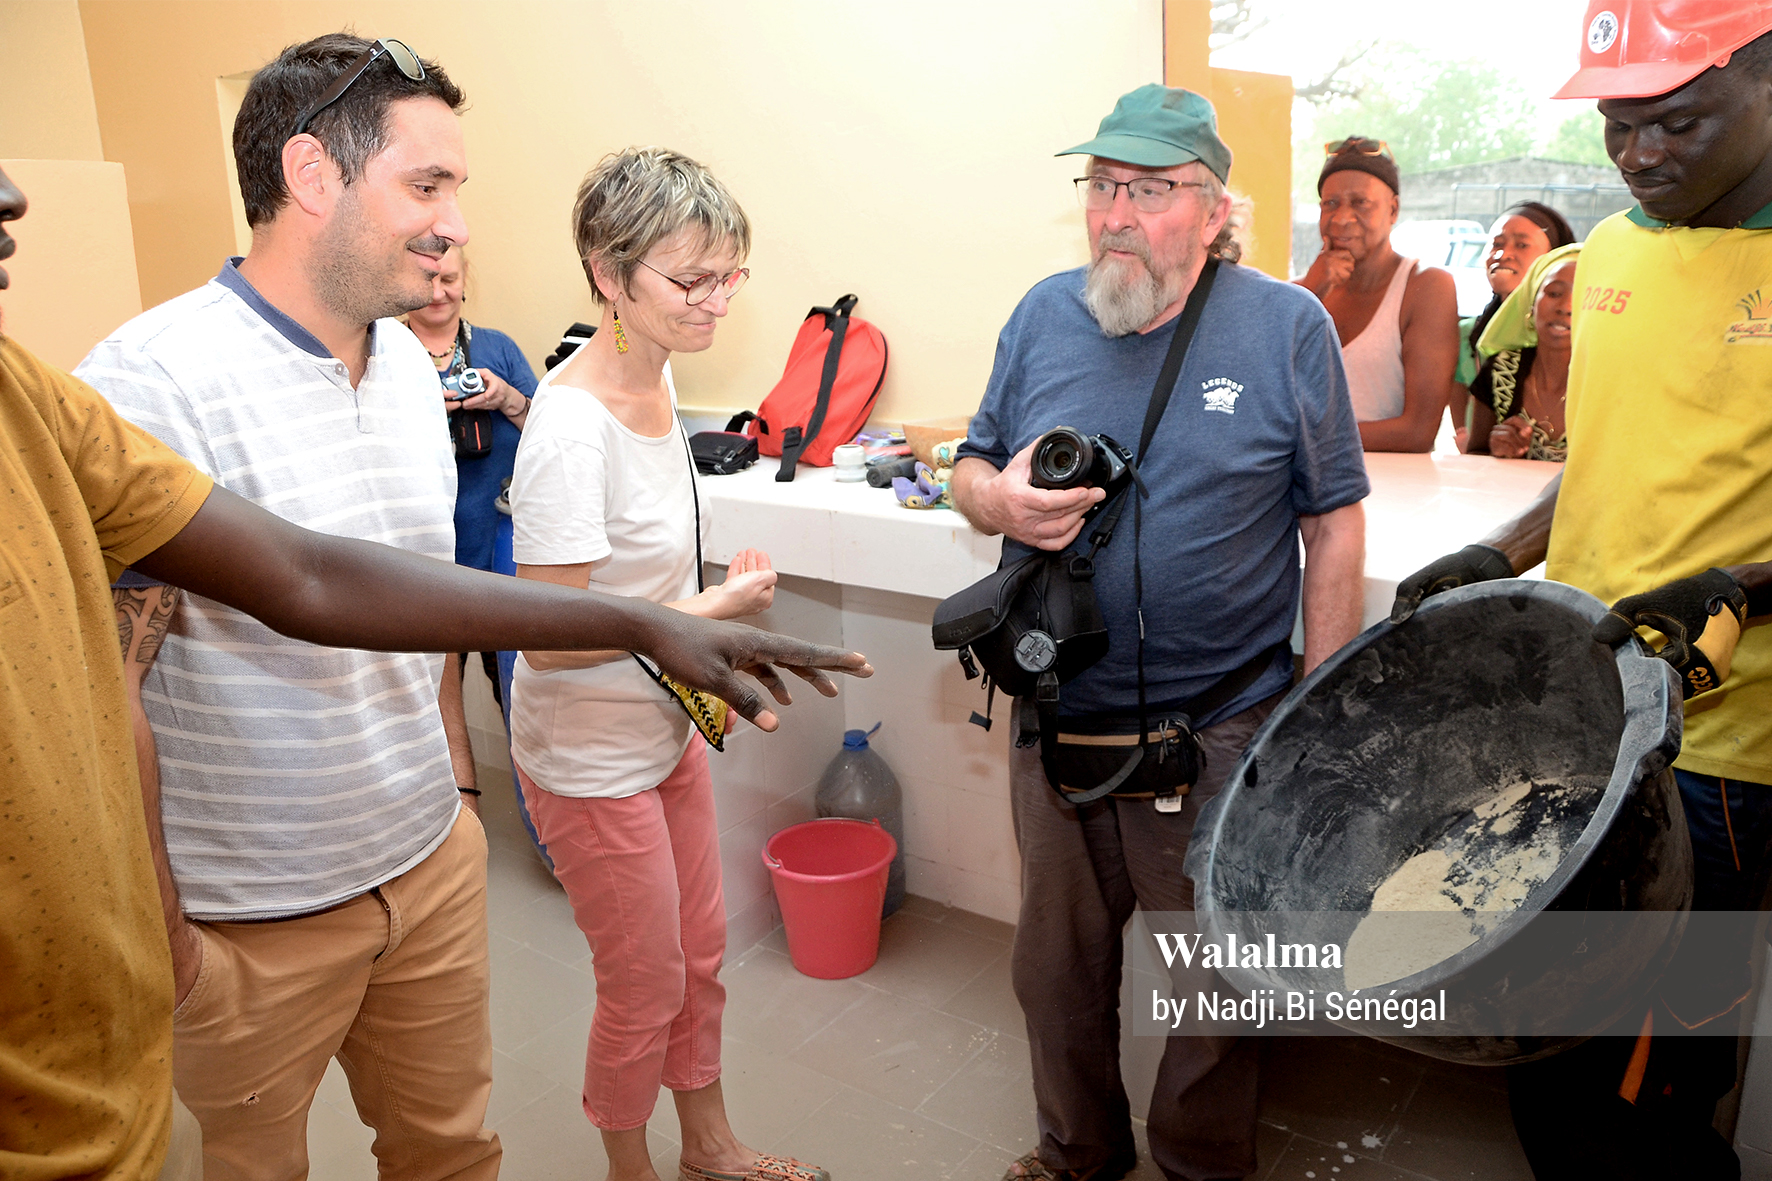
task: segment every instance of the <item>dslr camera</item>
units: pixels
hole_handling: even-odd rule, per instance
[[[1030,461],[1030,484],[1039,489],[1060,490],[1081,487],[1101,487],[1106,493],[1102,505],[1112,500],[1131,480],[1132,454],[1113,438],[1104,434],[1086,435],[1071,427],[1059,427],[1045,433],[1035,442]]]

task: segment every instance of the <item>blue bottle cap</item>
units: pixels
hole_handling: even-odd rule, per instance
[[[877,723],[871,730],[854,729],[846,730],[844,736],[844,748],[848,750],[864,750],[869,748],[868,738],[880,729],[882,723]]]

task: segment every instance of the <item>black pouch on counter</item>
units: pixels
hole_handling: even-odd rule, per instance
[[[732,420],[725,431],[700,431],[689,437],[689,443],[695,466],[700,474],[732,474],[746,469],[757,461],[759,453],[757,440],[735,428],[751,416],[748,412],[743,412]]]

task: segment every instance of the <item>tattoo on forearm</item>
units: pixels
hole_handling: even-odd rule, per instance
[[[149,666],[154,662],[168,633],[180,592],[177,588],[168,585],[140,588],[113,588],[113,596],[117,617],[120,645],[125,662]]]

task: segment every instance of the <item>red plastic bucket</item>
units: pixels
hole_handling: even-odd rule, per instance
[[[761,856],[770,873],[783,918],[792,962],[801,973],[815,978],[838,979],[853,976],[870,968],[877,958],[882,910],[890,866],[896,852],[896,841],[875,821],[829,818],[796,824],[770,837]]]

